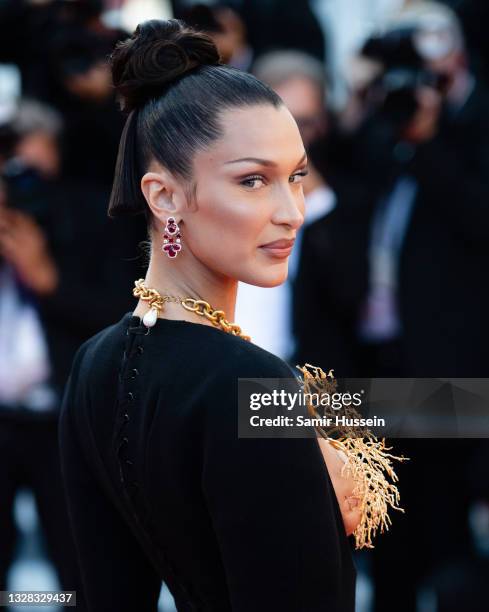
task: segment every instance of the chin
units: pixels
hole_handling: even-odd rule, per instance
[[[275,269],[258,270],[254,273],[241,278],[242,282],[252,285],[265,288],[270,288],[281,285],[287,280],[288,274],[288,268],[286,260],[284,263],[279,266],[275,266]]]

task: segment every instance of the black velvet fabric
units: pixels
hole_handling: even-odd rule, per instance
[[[249,342],[207,325],[179,320],[160,319],[148,332],[139,319],[128,312],[119,322],[94,336],[79,349],[74,361],[61,412],[60,441],[63,474],[70,516],[84,581],[84,603],[89,611],[156,611],[161,582],[165,581],[174,597],[179,612],[202,611],[265,612],[354,612],[356,573],[351,554],[351,541],[346,537],[334,491],[316,438],[238,438],[237,378],[294,378],[293,370],[279,358]]]

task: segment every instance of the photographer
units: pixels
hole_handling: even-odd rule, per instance
[[[487,117],[487,94],[469,72],[458,23],[444,11],[427,11],[406,15],[399,41],[405,35],[418,55],[420,66],[413,67],[406,86],[390,91],[387,84],[384,103],[376,113],[384,120],[384,134],[391,135],[392,145],[378,155],[379,167],[370,169],[372,185],[384,187],[374,213],[369,246],[369,290],[360,315],[359,332],[364,341],[375,346],[394,339],[399,342],[399,371],[407,376],[486,376],[489,361],[487,309],[489,305],[487,294],[480,282],[489,261],[489,121]],[[375,171],[380,169],[384,158],[390,157],[390,167],[386,165],[383,170],[384,179],[380,182]],[[389,84],[396,80],[388,68],[382,78],[382,83]],[[364,51],[373,54],[372,47],[367,44]],[[420,21],[409,29],[410,19]]]
[[[480,281],[489,262],[489,120],[486,110],[489,99],[485,90],[469,71],[458,22],[449,10],[430,3],[425,10],[407,11],[384,35],[368,40],[363,49],[363,59],[368,58],[374,76],[355,96],[357,125],[334,149],[336,163],[357,193],[343,209],[311,225],[305,232],[296,296],[299,347],[297,359],[312,355],[322,363],[336,364],[336,356],[348,375],[435,376],[486,376],[489,360],[489,323],[486,315],[489,305],[486,289]],[[308,320],[318,301],[322,304],[323,339],[301,327],[299,319]],[[329,347],[328,330],[338,327],[346,332]],[[332,283],[341,282],[349,286],[340,305],[337,301],[337,288]],[[329,272],[321,279],[315,272],[322,266]],[[330,183],[339,190],[334,176]]]
[[[139,224],[123,225],[112,223],[106,215],[106,191],[94,184],[73,182],[62,176],[59,143],[62,125],[58,113],[38,102],[23,100],[9,124],[2,129],[2,203],[0,211],[0,486],[3,492],[0,505],[0,523],[3,535],[0,547],[0,583],[5,585],[7,571],[13,556],[16,537],[12,508],[16,492],[21,485],[33,490],[49,553],[64,589],[75,590],[78,578],[75,554],[71,542],[60,478],[57,433],[59,403],[75,351],[86,338],[95,333],[114,317],[129,310],[132,302],[130,289],[133,277],[143,269],[141,263],[122,245],[138,241],[126,235],[139,231]]]
[[[458,21],[448,9],[432,3],[420,3],[407,10],[381,35],[368,39],[362,51],[362,60],[367,60],[369,79],[357,92],[349,117],[352,131],[335,150],[336,160],[359,192],[355,198],[305,229],[294,306],[299,349],[294,363],[302,363],[306,359],[325,368],[334,367],[337,376],[378,377],[487,377],[489,365],[489,294],[483,281],[489,262],[489,126],[487,92],[470,72]],[[407,513],[374,551],[375,611],[413,612],[420,584],[443,559],[471,554],[467,518],[470,496],[466,482],[466,463],[477,445],[467,440],[403,440],[403,454],[416,458],[409,467],[399,469]],[[425,545],[421,556],[417,551],[421,542]]]
[[[33,491],[49,554],[56,568],[63,589],[77,589],[78,573],[74,547],[70,536],[59,466],[57,436],[57,411],[59,393],[52,381],[52,366],[46,331],[39,309],[39,301],[55,293],[59,282],[59,272],[45,233],[35,215],[43,219],[42,208],[49,189],[34,189],[35,183],[48,185],[58,171],[60,162],[57,141],[61,126],[58,115],[49,109],[33,104],[23,104],[13,122],[2,127],[1,150],[3,180],[0,185],[0,483],[2,489],[0,516],[2,535],[0,550],[0,589],[6,590],[8,569],[13,559],[17,535],[13,515],[13,503],[19,487],[28,487]],[[19,197],[28,192],[34,197]]]

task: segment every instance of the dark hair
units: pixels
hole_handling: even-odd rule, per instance
[[[112,77],[122,108],[128,115],[121,138],[108,214],[113,217],[143,213],[150,219],[148,207],[140,187],[141,178],[152,159],[156,159],[171,172],[187,181],[191,179],[194,154],[222,136],[223,129],[219,121],[219,113],[226,109],[264,103],[279,107],[282,103],[280,97],[269,87],[250,74],[222,64],[216,47],[210,36],[189,27],[181,20],[171,19],[166,21],[152,20],[139,24],[132,37],[119,43],[111,56]]]

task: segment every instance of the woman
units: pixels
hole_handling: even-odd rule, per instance
[[[60,434],[67,497],[84,580],[84,590],[89,611],[155,611],[162,579],[167,583],[179,611],[353,612],[355,570],[347,537],[358,521],[350,481],[336,479],[343,461],[327,442],[311,438],[244,439],[237,436],[237,383],[239,378],[291,378],[294,372],[276,356],[252,344],[233,321],[238,280],[268,288],[284,282],[287,275],[287,258],[305,211],[301,183],[307,162],[297,125],[275,92],[250,75],[222,65],[212,40],[175,20],[142,23],[131,38],[118,46],[112,57],[113,80],[128,116],[121,141],[109,215],[146,214],[151,242],[151,258],[145,281],[136,282],[135,295],[141,297],[134,311],[88,341],[78,351],[64,398]],[[324,460],[337,481],[337,499]]]

